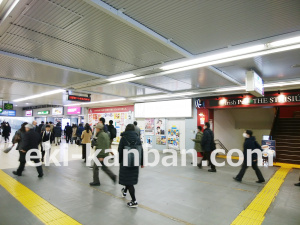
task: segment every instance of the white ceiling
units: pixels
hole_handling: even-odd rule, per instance
[[[205,1],[199,0],[191,1],[155,0],[151,1],[129,0],[125,1],[107,0],[102,1],[86,0],[21,0],[9,15],[4,16],[13,0],[4,0],[0,6],[0,99],[8,101],[61,88],[79,95],[92,94],[92,102],[126,97],[126,101],[89,105],[97,106],[133,104],[132,98],[144,96],[198,90],[212,90],[223,87],[232,87],[245,82],[245,72],[250,69],[255,70],[267,82],[300,78],[300,67],[291,68],[292,65],[300,64],[300,49],[257,57],[201,68],[180,72],[165,74],[159,69],[164,63],[181,60],[190,57],[199,56],[214,51],[225,50],[229,47],[250,46],[256,43],[265,43],[266,40],[292,37],[300,33],[300,1],[291,0],[281,1],[258,1],[230,0],[224,1]],[[44,104],[70,104],[64,93],[30,100],[17,104],[21,106]],[[112,85],[104,78],[131,72],[143,78],[130,82]]]

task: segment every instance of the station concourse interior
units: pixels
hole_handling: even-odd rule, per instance
[[[192,1],[96,0],[0,0],[0,225],[28,225],[43,224],[52,225],[95,224],[150,225],[155,224],[218,225],[300,225],[300,219],[300,0],[255,0]],[[126,150],[138,149],[138,157],[124,154]],[[102,153],[98,148],[113,149],[113,154]],[[126,165],[125,161],[138,162],[138,166]],[[245,164],[250,155],[250,165]],[[251,154],[247,156],[247,147]]]

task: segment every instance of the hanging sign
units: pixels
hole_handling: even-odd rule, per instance
[[[87,102],[91,102],[91,98],[89,97],[82,96],[68,95],[68,100],[71,101]]]

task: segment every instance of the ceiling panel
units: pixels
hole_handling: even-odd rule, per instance
[[[210,1],[196,0],[189,1],[159,0],[144,1],[138,0],[122,1],[118,0],[103,0],[107,3],[117,9],[125,9],[124,13],[134,19],[160,34],[180,46],[194,54],[197,54],[223,48],[264,38],[296,31],[300,30],[300,1],[294,0],[277,1],[271,0],[266,0],[262,1],[254,0],[249,1],[243,0]]]
[[[247,70],[253,70],[257,72],[265,81],[277,81],[289,79],[300,78],[300,67],[293,68],[292,66],[300,63],[300,49],[294,50],[273,54],[258,57],[227,63],[216,65],[215,66],[226,73],[230,74],[234,78],[239,81],[243,83],[245,82],[245,75]]]
[[[160,93],[160,91],[158,91],[148,88],[144,88],[136,87],[136,86],[124,83],[120,84],[104,86],[97,86],[88,88],[84,88],[84,90],[89,91],[101,92],[102,93],[111,94],[125,97],[129,97],[136,96],[152,94]]]
[[[96,78],[94,77],[78,73],[60,69],[36,63],[34,63],[15,58],[8,57],[6,56],[0,55],[0,66],[1,68],[0,73],[0,77],[2,77],[20,80],[40,83],[53,85],[60,86],[68,86],[77,83],[92,80]]]
[[[231,82],[223,78],[211,71],[205,68],[195,69],[171,74],[164,76],[159,76],[141,80],[136,81],[139,83],[147,85],[153,85],[153,86],[172,91],[177,91],[193,89],[202,88],[208,88],[225,86],[234,85]]]
[[[54,1],[42,0],[34,0],[9,27],[6,32],[0,39],[0,49],[6,51],[24,55],[68,66],[106,75],[110,75],[157,64],[159,63],[181,58],[182,56],[135,29],[80,0],[58,0]]]

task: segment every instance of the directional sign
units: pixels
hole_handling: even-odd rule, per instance
[[[3,111],[2,107],[1,109],[0,107],[0,113],[4,112]]]

